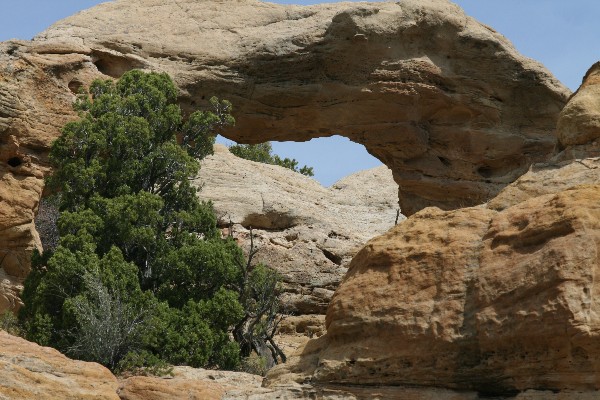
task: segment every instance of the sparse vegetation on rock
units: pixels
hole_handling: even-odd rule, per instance
[[[272,154],[272,146],[270,142],[263,142],[265,143],[253,144],[237,144],[229,146],[229,149],[231,153],[241,158],[262,163],[281,166],[310,177],[314,176],[313,167],[304,166],[299,169],[297,160],[288,158],[282,158],[276,154]]]

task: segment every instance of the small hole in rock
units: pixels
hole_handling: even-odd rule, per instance
[[[75,94],[79,94],[79,91],[83,85],[80,81],[76,80],[71,80],[73,81],[69,82],[68,86],[71,92]]]
[[[492,177],[494,172],[492,168],[488,166],[483,166],[479,168],[478,167],[477,173],[484,178],[488,178]]]
[[[21,158],[17,157],[11,157],[7,162],[9,166],[13,167],[17,167],[21,165],[22,163],[22,162]]]
[[[442,156],[438,157],[438,158],[443,165],[447,166],[451,166],[451,164],[450,160],[444,157],[440,157]]]

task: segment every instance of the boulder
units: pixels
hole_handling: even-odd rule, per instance
[[[592,393],[600,388],[597,355],[600,351],[596,274],[600,261],[600,186],[597,182],[532,198],[498,211],[481,206],[452,211],[428,208],[412,216],[385,234],[370,241],[351,261],[348,273],[335,293],[327,313],[327,334],[307,343],[288,364],[274,368],[269,374],[269,385],[311,382],[320,385],[378,385],[432,387],[474,392],[479,395],[525,398],[546,398],[526,390],[576,391]]]
[[[40,346],[9,334],[0,330],[0,395],[0,399],[21,400],[37,399],[42,400],[54,400],[58,399],[73,400],[120,400],[117,394],[118,380],[104,367],[95,363],[72,360],[66,357],[54,349]]]

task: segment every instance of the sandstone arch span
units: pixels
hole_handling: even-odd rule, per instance
[[[406,0],[396,3],[337,3],[305,7],[277,5],[250,0],[177,1],[121,0],[105,3],[57,23],[32,40],[0,43],[0,256],[4,270],[19,271],[21,277],[28,273],[27,257],[38,242],[31,220],[43,189],[43,176],[48,172],[47,150],[65,122],[73,116],[70,105],[76,90],[98,76],[116,76],[133,67],[170,72],[181,89],[181,103],[185,109],[195,108],[214,93],[236,104],[237,127],[225,133],[228,138],[249,143],[271,140],[307,140],[313,137],[341,134],[359,143],[393,170],[403,213],[409,215],[430,204],[447,209],[484,202],[526,170],[531,162],[547,159],[555,147],[554,127],[569,93],[542,65],[520,55],[502,35],[466,16],[459,7],[446,0]],[[16,299],[0,297],[0,309]]]
[[[36,39],[48,45],[73,44],[85,47],[99,71],[113,77],[134,66],[171,72],[183,90],[182,103],[191,109],[215,93],[234,101],[238,126],[226,133],[227,138],[249,143],[270,140],[302,140],[339,133],[365,146],[367,150],[391,168],[400,187],[401,209],[409,215],[430,204],[446,209],[480,203],[494,196],[500,189],[518,177],[534,162],[544,159],[554,150],[556,118],[570,93],[543,66],[518,54],[509,42],[497,32],[464,15],[460,8],[446,0],[404,1],[396,3],[326,4],[308,7],[274,5],[253,0],[200,2],[180,0],[169,5],[149,0],[119,1],[102,5],[59,22]]]

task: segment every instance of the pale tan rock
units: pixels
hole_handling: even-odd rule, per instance
[[[268,373],[269,387],[307,381],[324,385],[398,385],[443,387],[511,398],[517,393],[540,388],[566,393],[555,398],[577,398],[575,392],[592,393],[600,388],[598,357],[600,350],[596,271],[600,263],[600,185],[582,185],[570,189],[529,199],[499,212],[481,207],[446,212],[430,208],[419,212],[385,234],[370,241],[353,260],[347,275],[333,297],[327,316],[327,334],[309,342],[292,357],[287,365],[277,366]]]
[[[348,263],[357,251],[372,237],[382,233],[394,225],[398,212],[397,187],[388,168],[383,166],[354,174],[341,180],[328,188],[323,187],[315,180],[281,167],[254,162],[239,158],[230,153],[225,146],[215,145],[215,154],[203,160],[199,176],[193,183],[202,189],[199,193],[200,199],[212,201],[220,224],[228,235],[230,223],[233,235],[247,252],[251,243],[249,228],[253,228],[254,244],[259,249],[254,261],[264,263],[281,273],[285,286],[284,302],[288,312],[299,314],[324,314],[333,292],[346,272]],[[399,215],[401,221],[405,216]]]
[[[497,210],[502,210],[531,198],[547,194],[555,193],[584,184],[595,184],[600,183],[600,158],[587,158],[585,159],[565,161],[561,162],[538,164],[533,165],[528,172],[506,187],[493,199],[487,205],[486,207]]]
[[[232,100],[238,125],[224,134],[234,140],[254,143],[269,140],[302,140],[339,133],[360,144],[390,167],[401,189],[400,204],[407,216],[430,204],[446,208],[482,203],[524,172],[531,162],[545,160],[555,146],[554,130],[558,114],[570,93],[542,65],[520,55],[502,35],[466,16],[459,7],[447,0],[411,0],[360,4],[338,3],[303,7],[278,5],[251,0],[233,1],[194,1],[122,0],[105,3],[59,22],[35,38],[34,45],[48,55],[53,43],[61,54],[69,48],[87,54],[101,73],[115,77],[134,67],[170,72],[182,90],[181,102],[187,110],[196,107],[214,94]]]
[[[121,400],[163,400],[178,399],[201,400],[220,400],[224,393],[224,389],[219,385],[214,383],[203,381],[197,381],[178,379],[166,379],[154,377],[137,376],[129,378],[122,382],[119,388],[118,393]]]
[[[52,348],[43,347],[20,338],[12,336],[0,330],[0,395],[0,399],[21,400],[54,400],[58,399],[73,400],[119,400],[116,392],[118,385],[117,379],[104,367],[95,363],[71,360]]]
[[[262,377],[255,375],[239,372],[198,369],[189,367],[174,367],[172,376],[162,378],[156,377],[134,376],[121,381],[118,391],[121,400],[164,400],[179,399],[202,400],[221,400],[227,391],[236,390],[243,390],[249,392],[256,391],[260,392]]]
[[[584,78],[582,84],[563,109],[560,114],[557,125],[557,136],[559,141],[560,147],[563,151],[562,158],[570,159],[575,158],[596,157],[600,156],[600,61],[589,69]]]

